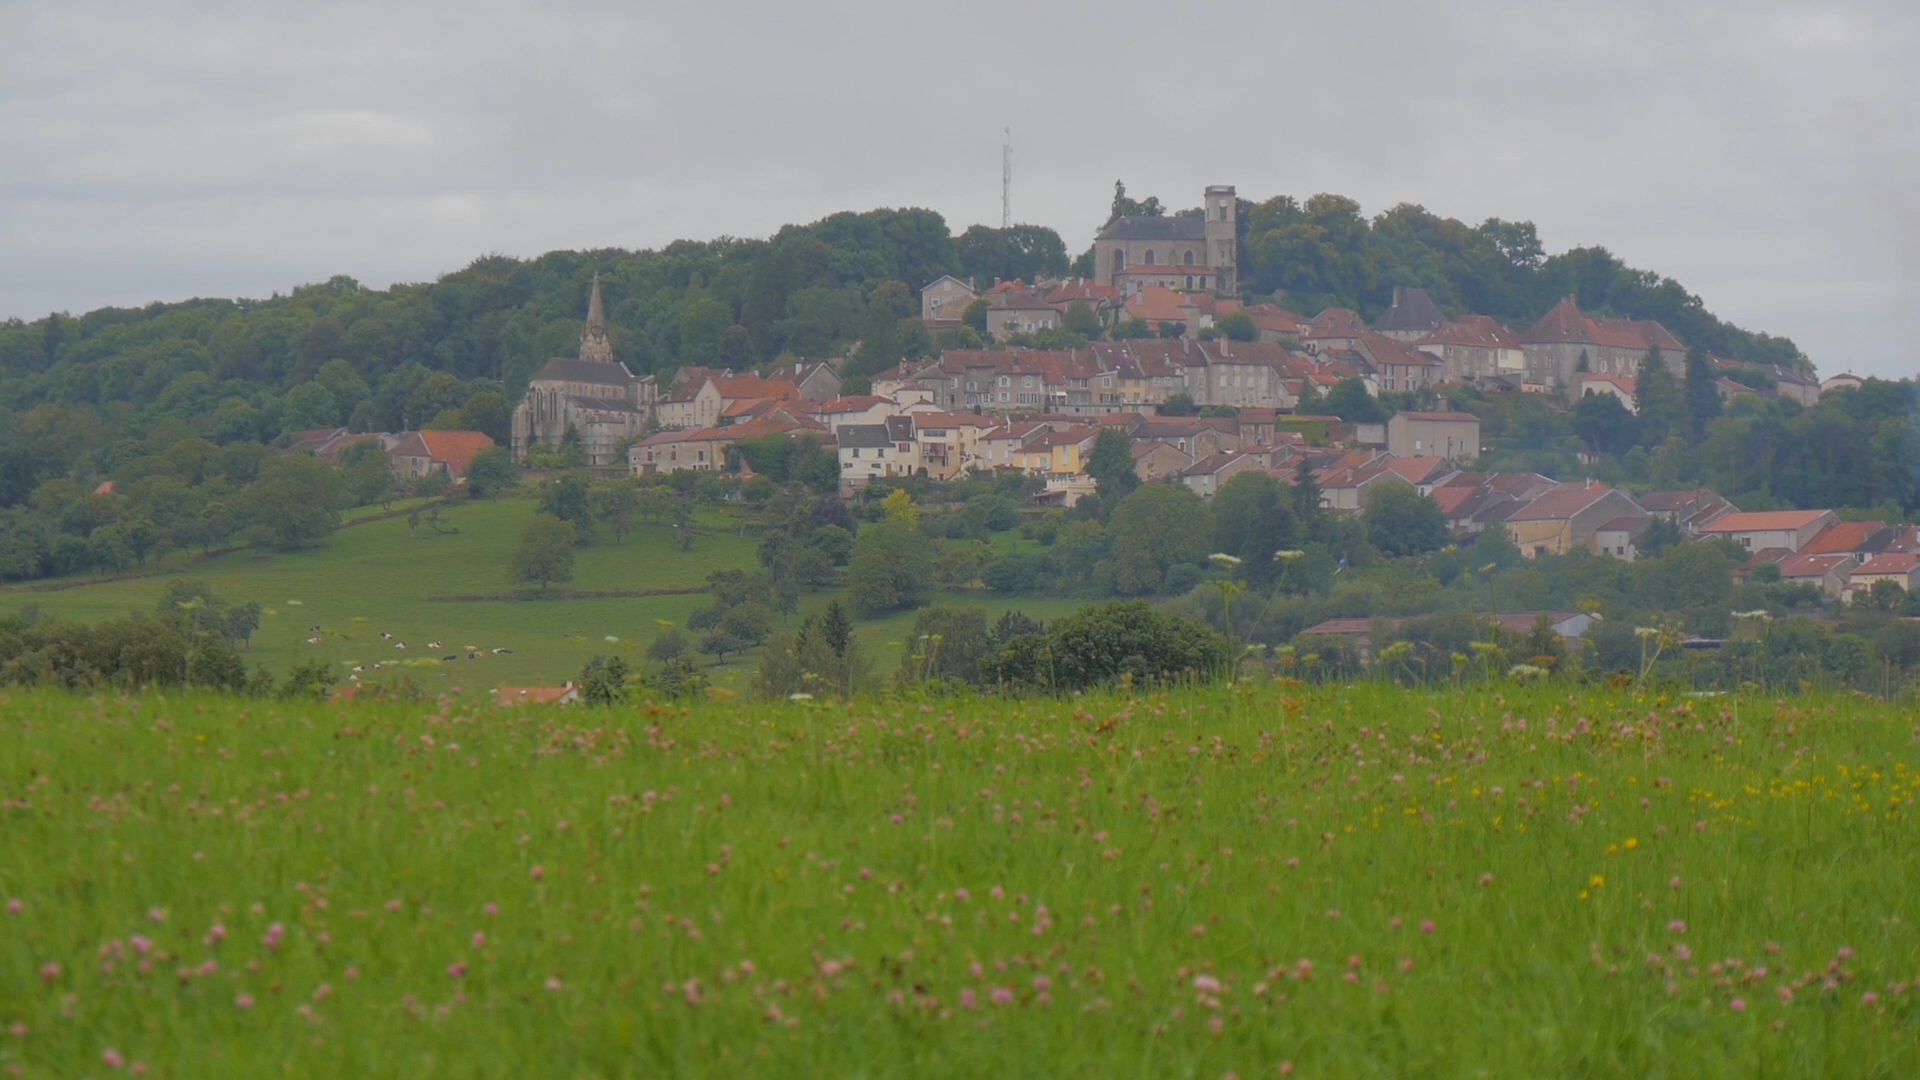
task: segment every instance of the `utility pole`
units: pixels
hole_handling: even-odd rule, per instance
[[[1010,126],[1004,129],[1003,158],[1002,229],[1011,228],[1010,194],[1012,173],[1012,151]]]

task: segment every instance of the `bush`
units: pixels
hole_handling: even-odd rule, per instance
[[[589,704],[608,706],[626,701],[631,674],[628,664],[623,657],[596,655],[587,662],[577,680],[582,698]]]

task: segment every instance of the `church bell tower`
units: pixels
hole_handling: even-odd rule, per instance
[[[598,271],[593,280],[586,323],[581,332],[579,352],[579,360],[613,363],[615,359],[607,329]]]

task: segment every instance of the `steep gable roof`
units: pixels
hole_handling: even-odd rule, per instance
[[[1425,290],[1420,288],[1406,288],[1395,286],[1391,306],[1376,323],[1374,329],[1383,332],[1430,332],[1445,324],[1447,319]]]
[[[1514,521],[1539,521],[1566,520],[1588,509],[1615,490],[1603,483],[1587,482],[1563,483],[1534,499],[1507,519]]]
[[[552,358],[531,376],[530,382],[571,382],[592,384],[625,386],[636,380],[623,363],[561,358]]]

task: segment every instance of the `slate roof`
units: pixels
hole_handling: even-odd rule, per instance
[[[552,358],[531,376],[531,381],[560,381],[625,386],[634,381],[634,377],[624,364],[564,358]]]
[[[1187,216],[1163,216],[1159,217],[1129,216],[1113,220],[1098,232],[1096,239],[1107,240],[1142,241],[1174,240],[1201,241],[1205,239],[1205,222],[1202,218]]]
[[[843,448],[869,448],[890,447],[896,440],[890,437],[888,425],[883,424],[865,424],[843,425],[838,432],[838,445]]]
[[[1443,313],[1424,289],[1395,287],[1393,303],[1376,324],[1374,329],[1383,332],[1430,332],[1443,326],[1447,321]]]

